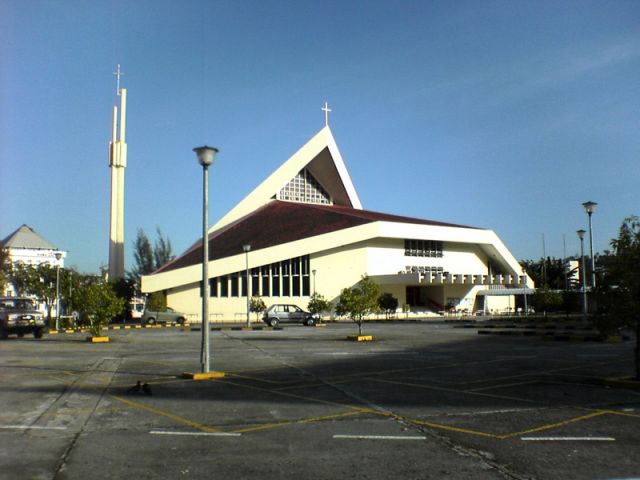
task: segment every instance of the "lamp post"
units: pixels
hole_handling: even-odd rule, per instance
[[[584,263],[584,236],[586,231],[581,229],[576,232],[580,240],[580,244],[581,252],[580,262],[581,274],[580,273],[581,281],[581,285],[583,305],[583,317],[586,321],[588,310],[587,304],[586,283]]]
[[[201,352],[201,367],[202,373],[209,373],[209,366],[210,362],[209,351],[209,329],[208,306],[209,289],[208,278],[208,263],[209,259],[208,244],[208,168],[214,163],[214,158],[218,152],[218,148],[205,146],[192,149],[197,155],[198,161],[203,168],[203,235],[202,239],[203,245],[202,282],[202,329]]]
[[[249,268],[248,255],[251,249],[251,244],[246,244],[242,247],[245,254],[246,279],[246,321],[247,327],[250,327],[250,285]]]
[[[62,253],[56,251],[55,256],[57,261],[56,284],[56,331],[59,331],[60,317],[60,260],[62,257]]]
[[[596,285],[595,264],[593,245],[592,217],[593,212],[594,212],[597,205],[596,202],[589,201],[582,204],[585,210],[588,215],[589,223],[589,236],[590,244],[591,266],[591,271],[592,281],[591,288],[594,289]]]

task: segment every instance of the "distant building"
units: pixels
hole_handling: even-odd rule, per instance
[[[0,248],[7,251],[9,261],[13,264],[20,263],[37,266],[43,264],[64,267],[64,261],[67,252],[60,250],[40,235],[32,228],[24,224],[4,239],[0,241]],[[5,296],[15,296],[17,293],[13,285],[9,283],[5,287],[5,291],[0,293]]]
[[[326,126],[313,138],[214,225],[209,232],[209,274],[211,320],[241,320],[246,311],[246,295],[260,295],[267,304],[290,303],[306,308],[311,294],[316,291],[335,303],[342,289],[355,285],[364,273],[378,284],[382,292],[390,293],[399,300],[400,308],[418,315],[438,314],[446,311],[514,311],[514,296],[533,289],[533,282],[494,232],[486,229],[364,210],[329,127]],[[142,277],[142,292],[165,292],[170,307],[197,317],[201,305],[202,243],[200,239],[192,247],[150,275]],[[381,196],[394,195],[390,187],[380,192]],[[251,246],[247,258],[242,248],[245,244]],[[249,263],[249,280],[246,274],[246,259]]]

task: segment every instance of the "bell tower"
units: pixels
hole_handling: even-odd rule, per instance
[[[127,163],[127,146],[125,142],[126,112],[126,89],[120,87],[120,78],[123,74],[118,63],[117,70],[114,74],[117,80],[116,92],[120,99],[120,116],[118,124],[118,107],[113,105],[112,130],[112,139],[109,145],[109,165],[111,172],[110,221],[109,266],[108,278],[111,282],[125,277],[124,260],[124,173]]]

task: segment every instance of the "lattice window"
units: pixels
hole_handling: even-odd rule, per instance
[[[277,199],[302,203],[321,204],[332,204],[331,198],[327,192],[306,168],[301,171],[281,189]]]

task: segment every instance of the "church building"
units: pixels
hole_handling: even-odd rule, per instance
[[[343,288],[353,286],[366,274],[378,284],[382,293],[390,293],[399,300],[399,310],[414,315],[436,315],[447,310],[466,311],[505,311],[514,307],[514,296],[532,288],[534,284],[494,231],[474,227],[368,211],[362,205],[329,127],[325,126],[310,140],[213,226],[209,231],[209,309],[211,322],[242,320],[246,315],[246,297],[259,295],[268,306],[274,303],[295,304],[306,310],[310,296],[315,292],[335,303]],[[199,320],[201,308],[202,239],[152,274],[142,277],[143,293],[164,292],[169,306]]]

